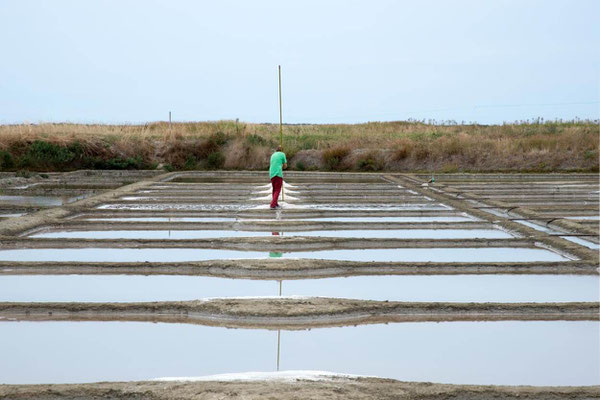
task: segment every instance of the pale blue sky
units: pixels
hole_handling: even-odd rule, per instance
[[[416,119],[448,119],[494,123],[532,118],[600,118],[600,0],[510,0],[315,1],[176,1],[122,0],[88,1],[0,0],[0,123],[56,121],[116,123],[164,120],[172,109],[174,120],[203,120],[236,119],[253,122],[277,122],[277,64],[283,65],[284,122],[329,123]]]

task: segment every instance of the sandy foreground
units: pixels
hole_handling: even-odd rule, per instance
[[[545,399],[600,399],[600,386],[576,387],[487,386],[475,385],[452,385],[427,383],[404,382],[388,379],[340,375],[315,371],[285,371],[274,373],[228,374],[197,378],[171,378],[178,380],[77,384],[45,385],[0,385],[0,399],[71,399],[75,400],[94,399],[257,399],[307,399],[311,398],[328,399]]]

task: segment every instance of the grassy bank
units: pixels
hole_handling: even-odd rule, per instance
[[[537,122],[486,126],[480,125],[435,125],[416,122],[388,122],[347,125],[285,125],[284,130],[284,145],[291,169],[304,170],[375,171],[380,170],[399,171],[476,172],[510,171],[519,172],[598,171],[599,127],[597,121]],[[168,170],[219,169],[241,169],[254,170],[267,168],[269,155],[279,141],[278,125],[254,124],[231,121],[178,123],[171,126],[161,122],[139,125],[29,124],[0,126],[0,171],[24,170],[55,171],[78,169],[134,169],[163,168]]]

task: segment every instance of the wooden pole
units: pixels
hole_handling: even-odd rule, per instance
[[[279,64],[278,68],[278,72],[279,92],[279,121],[280,141],[280,145],[283,152],[283,141],[282,120],[282,104],[281,83],[281,67]],[[284,200],[284,185],[282,181],[281,196],[283,202]]]

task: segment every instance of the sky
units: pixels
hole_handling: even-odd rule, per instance
[[[140,123],[167,119],[170,110],[174,121],[197,121],[233,119],[249,122],[279,122],[277,66],[282,65],[283,120],[288,123],[349,123],[419,119],[449,120],[492,124],[537,118],[552,119],[599,119],[600,111],[600,0],[363,0],[158,1],[154,0],[0,0],[0,124],[29,122]]]

